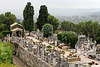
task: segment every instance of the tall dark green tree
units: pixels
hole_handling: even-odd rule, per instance
[[[34,26],[33,16],[34,14],[34,7],[30,5],[32,4],[29,2],[28,2],[23,12],[24,22],[23,24],[25,29],[29,31],[29,36],[30,34],[30,32],[33,30]]]
[[[36,22],[37,25],[37,29],[38,27],[40,31],[41,30],[43,25],[49,22],[47,22],[48,20],[48,11],[46,5],[42,5],[40,8],[39,13],[38,19],[37,20],[37,24]]]

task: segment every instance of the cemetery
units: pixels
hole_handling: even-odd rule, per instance
[[[57,35],[55,34],[52,36],[48,38],[43,38],[43,34],[38,30],[39,31],[32,32],[30,38],[29,36],[23,37],[22,36],[20,37],[17,36],[12,34],[12,36],[8,35],[4,38],[3,42],[10,41],[13,45],[14,43],[14,49],[16,56],[18,56],[22,61],[26,62],[29,66],[34,67],[38,67],[36,66],[43,67],[85,67],[99,65],[99,63],[95,61],[99,61],[100,60],[100,56],[99,52],[100,48],[100,45],[96,45],[96,41],[94,42],[92,42],[89,38],[84,35],[80,35],[78,36],[78,40],[75,46],[75,49],[70,49],[70,47],[64,48],[65,47],[65,43],[60,43],[59,39],[58,41],[57,39]],[[93,61],[83,62],[81,56],[82,55],[87,58],[90,59],[96,60],[94,61]],[[2,41],[1,39],[0,41]]]

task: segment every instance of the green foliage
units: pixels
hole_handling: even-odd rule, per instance
[[[75,26],[77,26],[73,23],[68,21],[63,21],[61,24],[61,29],[65,31],[74,31],[75,30]]]
[[[42,33],[43,31],[43,36],[47,38],[48,37],[53,34],[53,26],[50,24],[45,24],[44,26],[43,24]]]
[[[34,14],[34,7],[30,5],[32,4],[29,2],[28,2],[23,12],[24,22],[23,24],[25,29],[28,30],[29,30],[29,34],[30,36],[30,32],[33,30],[34,26],[33,16]]]
[[[0,32],[0,39],[4,38],[3,37],[3,36]]]
[[[12,44],[9,42],[4,42],[0,43],[0,63],[7,63],[5,62],[9,63],[13,63],[12,53],[14,52],[12,52],[13,48],[13,44]]]
[[[51,49],[46,49],[46,51],[50,51],[51,53]]]
[[[64,33],[58,33],[57,36],[58,40],[62,41],[62,34]]]
[[[0,67],[19,67],[14,65],[14,64],[2,63],[1,62]]]
[[[3,37],[7,35],[8,34],[10,34],[11,36],[12,32],[13,31],[3,31],[0,33],[4,36]]]
[[[16,17],[13,13],[12,15],[11,12],[6,12],[5,15],[3,14],[0,15],[0,24],[5,24],[7,25],[7,28],[6,29],[10,30],[10,25],[16,21]],[[2,25],[0,25],[0,26],[1,26]]]
[[[63,54],[65,54],[65,51],[60,52]]]
[[[41,30],[43,25],[47,23],[48,23],[48,11],[46,5],[41,5],[43,6],[40,6],[39,14],[36,25],[37,25],[37,29],[38,27],[40,31]]]
[[[24,37],[24,29],[23,27],[22,33],[22,37]]]
[[[53,48],[51,46],[47,46],[47,48]]]
[[[63,21],[61,24],[61,29],[65,31],[67,30],[68,31],[73,31],[77,33],[78,34],[82,34],[88,36],[88,34],[91,39],[92,37],[92,40],[97,40],[97,43],[100,43],[100,24],[97,22],[93,22],[91,20],[84,22],[80,22],[77,24],[71,23],[73,22]],[[60,37],[60,35],[58,35],[58,40]],[[61,39],[60,38],[60,40],[61,40]]]
[[[7,30],[7,28],[6,24],[0,24],[0,32],[1,32],[5,30]]]
[[[53,29],[54,31],[58,29],[60,22],[59,23],[58,19],[51,15],[49,15],[48,18],[48,23],[52,25],[53,25]]]
[[[71,48],[75,48],[75,45],[78,39],[78,37],[76,33],[71,31],[66,31],[68,32],[64,32],[60,33],[57,35],[58,39],[59,40],[67,44],[70,43]],[[61,37],[60,38],[60,36],[61,36]]]

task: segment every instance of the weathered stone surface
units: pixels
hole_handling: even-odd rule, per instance
[[[18,54],[19,58],[30,66],[33,67],[53,67],[50,65],[46,62],[37,56],[33,54],[24,48],[19,44],[18,49]]]

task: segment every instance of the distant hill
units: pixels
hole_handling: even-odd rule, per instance
[[[75,9],[67,8],[68,9],[60,8],[48,8],[48,12],[52,15],[57,16],[63,16],[61,17],[68,16],[100,16],[100,8],[94,8],[96,9],[92,8],[87,9],[89,8],[86,9],[80,8]],[[20,19],[21,22],[23,19],[23,9],[8,9],[4,10],[0,9],[0,15],[2,13],[9,12],[9,11],[16,15],[18,19]],[[36,23],[36,21],[39,13],[39,9],[35,8],[35,12],[34,19]]]

